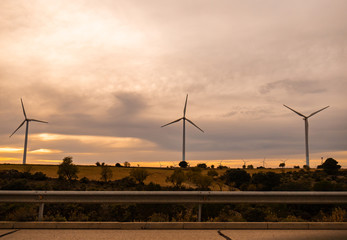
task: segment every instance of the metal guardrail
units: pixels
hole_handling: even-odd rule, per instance
[[[151,203],[162,204],[185,203],[194,203],[199,205],[198,219],[201,220],[201,208],[202,204],[230,203],[255,203],[259,204],[272,203],[295,204],[347,204],[347,192],[296,192],[278,191],[274,192],[236,191],[229,192],[215,191],[0,191],[0,203],[40,203],[39,214],[39,220],[43,220],[44,203],[136,203],[147,204]]]

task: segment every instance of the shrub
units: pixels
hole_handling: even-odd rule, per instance
[[[234,184],[236,188],[238,188],[244,183],[249,183],[250,179],[251,179],[250,174],[248,174],[245,170],[239,169],[229,169],[222,175],[222,179],[226,182],[225,183],[230,186]]]
[[[197,167],[206,169],[207,167],[208,166],[204,163],[200,163],[196,165],[198,166]]]
[[[328,158],[322,165],[322,167],[325,172],[330,175],[334,175],[337,174],[338,171],[341,167],[336,160],[332,158]]]
[[[187,168],[188,167],[188,163],[185,161],[181,161],[179,164],[180,167],[183,168]]]
[[[45,180],[47,180],[48,179],[47,175],[41,172],[37,172],[31,176],[31,179],[40,181]]]
[[[275,187],[279,186],[281,182],[281,174],[279,174],[272,172],[267,172],[265,173],[261,172],[259,173],[253,174],[252,179],[252,183],[256,184],[260,189],[258,190],[263,190],[267,191],[271,190]]]
[[[0,189],[4,190],[29,190],[30,188],[28,184],[26,179],[15,179],[17,180],[13,180],[6,184]]]
[[[258,208],[249,208],[241,215],[249,222],[262,222],[264,221],[266,216],[265,212]]]
[[[342,188],[344,187],[339,184],[333,183],[326,181],[321,181],[314,184],[313,189],[315,191],[340,191],[345,190]]]

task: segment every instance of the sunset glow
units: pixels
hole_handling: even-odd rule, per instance
[[[91,165],[98,161],[110,164],[129,162],[133,165],[168,166],[178,165],[182,157],[182,122],[162,128],[159,127],[182,116],[185,97],[189,94],[186,116],[203,129],[203,134],[190,125],[186,125],[186,159],[192,165],[202,162],[217,165],[222,161],[227,166],[240,167],[244,159],[259,167],[264,157],[270,167],[277,167],[281,161],[288,159],[287,166],[305,165],[305,144],[304,121],[283,105],[289,106],[303,114],[309,114],[326,106],[330,107],[309,119],[309,142],[310,162],[314,168],[329,156],[336,159],[342,167],[347,168],[347,96],[345,92],[347,85],[347,54],[346,1],[309,0],[305,1],[221,1],[132,1],[84,0],[69,1],[21,0],[2,0],[0,4],[0,71],[1,75],[0,88],[0,162],[22,163],[25,132],[25,124],[9,139],[10,134],[23,122],[24,117],[20,99],[22,98],[28,118],[45,120],[49,124],[36,124],[30,121],[27,163],[41,163],[56,164],[68,155],[78,164]]]

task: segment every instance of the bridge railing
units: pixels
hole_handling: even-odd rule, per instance
[[[39,221],[43,220],[44,204],[47,203],[120,203],[157,204],[174,204],[189,203],[198,204],[199,208],[198,217],[198,221],[201,221],[202,204],[233,203],[254,203],[261,204],[272,203],[295,204],[347,204],[347,192],[307,192],[302,191],[298,192],[294,191],[259,192],[251,191],[164,191],[0,191],[0,203],[39,203]]]

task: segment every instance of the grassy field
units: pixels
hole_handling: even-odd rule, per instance
[[[48,177],[55,178],[59,177],[57,176],[58,165],[36,165],[6,164],[0,164],[0,170],[7,170],[14,169],[22,172],[30,169],[30,173],[40,172],[44,172]],[[174,169],[170,168],[152,168],[146,167],[145,169],[150,173],[149,177],[146,179],[145,183],[147,184],[151,182],[158,184],[162,186],[169,186],[172,184],[166,182],[166,178],[173,173]],[[100,180],[101,167],[94,166],[78,165],[79,170],[78,177],[80,179],[86,177],[91,180]],[[111,167],[113,174],[112,180],[116,180],[121,179],[130,175],[131,168],[119,167]],[[246,169],[246,171],[252,175],[254,173],[271,171],[279,173],[296,170],[301,170],[299,169],[294,169],[286,168],[284,169]],[[215,169],[218,173],[219,176],[223,175],[226,169]],[[209,169],[204,169],[201,174],[207,174]],[[188,169],[183,170],[188,172]],[[189,186],[189,184],[186,185]]]

